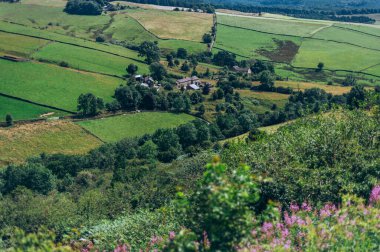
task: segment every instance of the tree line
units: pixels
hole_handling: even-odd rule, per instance
[[[222,9],[229,9],[243,12],[256,13],[261,13],[266,12],[287,15],[300,18],[317,19],[362,23],[374,23],[375,20],[364,15],[369,14],[380,13],[380,9],[373,8],[347,9],[339,8],[333,11],[308,8],[286,7],[262,6],[256,5],[249,3],[239,3],[229,2],[211,1],[210,3],[200,2],[195,2],[192,0],[131,0],[131,2],[169,6],[174,6],[198,9],[204,9],[204,6],[209,6],[209,10]],[[350,16],[353,15],[358,15],[363,14],[363,16]]]

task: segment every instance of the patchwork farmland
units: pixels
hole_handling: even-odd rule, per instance
[[[262,17],[217,9],[215,14],[177,10],[172,7],[164,7],[123,2],[113,2],[117,10],[103,12],[98,16],[70,15],[63,11],[67,1],[62,0],[46,1],[23,0],[17,4],[0,3],[0,56],[19,57],[24,62],[15,62],[0,58],[0,99],[4,105],[0,108],[1,122],[5,123],[7,115],[11,114],[14,121],[37,120],[64,118],[69,121],[78,116],[78,97],[82,94],[90,93],[99,98],[109,107],[115,100],[115,90],[131,80],[126,68],[131,64],[135,66],[139,75],[149,75],[152,70],[138,50],[140,44],[144,42],[156,43],[160,50],[159,61],[165,68],[168,76],[154,92],[166,94],[173,90],[177,92],[176,81],[190,75],[201,75],[200,81],[209,83],[213,86],[209,94],[204,94],[203,109],[195,100],[187,112],[193,115],[148,112],[108,117],[107,111],[104,119],[85,120],[68,127],[74,131],[83,128],[85,132],[106,142],[115,142],[124,138],[149,134],[161,127],[173,128],[192,120],[204,110],[203,119],[213,122],[218,115],[217,107],[223,107],[222,100],[212,99],[212,93],[217,91],[217,85],[226,69],[212,60],[212,54],[224,51],[235,54],[237,61],[261,60],[273,64],[276,75],[276,86],[302,91],[312,88],[319,88],[333,95],[340,95],[350,92],[350,87],[340,86],[346,76],[352,72],[356,74],[357,82],[367,86],[376,86],[380,78],[380,30],[378,25],[347,24],[329,21],[299,19],[264,13]],[[245,108],[260,115],[283,109],[286,105],[290,95],[266,91],[250,91],[258,85],[257,79],[244,88],[235,89]],[[209,44],[204,41],[204,35],[214,31],[216,40]],[[314,70],[320,62],[324,63],[323,73]],[[177,57],[177,49],[184,49],[188,55]],[[170,55],[176,59],[169,68]],[[239,81],[246,76],[241,74],[236,77]],[[182,70],[187,63],[189,70]],[[188,98],[194,91],[188,91]],[[153,99],[153,104],[160,102]]]

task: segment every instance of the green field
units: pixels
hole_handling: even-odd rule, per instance
[[[0,19],[13,22],[24,25],[62,34],[67,35],[90,39],[95,37],[95,34],[104,28],[109,23],[111,19],[109,15],[93,16],[68,15],[68,14],[64,12],[62,7],[56,7],[35,5],[23,4],[12,4],[0,3]]]
[[[323,62],[326,69],[331,69],[350,70],[359,71],[370,66],[377,64],[380,60],[380,53],[372,50],[364,49],[359,47],[343,44],[332,42],[323,42],[316,40],[305,40],[302,44],[296,57],[293,63],[295,66],[315,68],[319,62]]]
[[[155,112],[142,112],[144,113],[132,114],[128,114],[119,116],[109,117],[104,119],[90,120],[79,122],[78,124],[85,128],[104,141],[109,142],[114,142],[129,137],[134,137],[152,133],[159,128],[170,128],[175,127],[193,120],[195,119],[194,117],[186,114],[178,114]]]
[[[77,99],[80,94],[90,92],[105,99],[106,101],[110,101],[116,87],[120,84],[120,80],[115,78],[95,74],[83,73],[53,65],[40,63],[28,62],[17,63],[4,60],[0,60],[1,77],[0,88],[1,92],[10,95],[26,99],[43,104],[74,111],[76,111]]]
[[[42,153],[52,154],[56,153],[69,154],[83,154],[101,145],[101,141],[87,132],[77,125],[69,122],[57,121],[52,122],[46,122],[21,125],[9,128],[0,128],[0,165],[6,165],[10,163],[19,163],[25,161],[26,158],[38,155]]]
[[[109,40],[123,41],[134,44],[138,44],[144,41],[151,41],[158,40],[157,37],[147,31],[133,18],[123,13],[119,13],[121,14],[114,15],[112,24],[103,32]]]
[[[313,22],[302,21],[292,20],[282,20],[258,18],[243,17],[231,16],[221,14],[217,16],[217,20],[219,24],[224,24],[239,27],[277,34],[284,34],[289,35],[300,36],[305,37],[310,36],[316,31],[321,28],[326,26],[326,24],[321,24]]]
[[[51,109],[35,105],[25,102],[2,96],[0,96],[0,120],[1,122],[5,121],[5,117],[7,114],[11,114],[14,120],[21,120],[32,119],[40,117],[41,115],[49,113],[50,116],[60,116],[65,115],[65,113]]]
[[[379,25],[373,26],[363,25],[359,25],[347,24],[340,23],[334,25],[337,26],[354,30],[370,34],[377,36],[380,36],[380,27]]]
[[[339,28],[333,26],[322,30],[315,34],[314,38],[318,38],[330,40],[354,44],[359,46],[368,48],[373,49],[380,50],[380,37],[377,37],[345,29]]]
[[[33,58],[47,60],[59,63],[59,62],[63,61],[68,62],[70,67],[77,69],[85,70],[102,73],[122,76],[126,74],[125,68],[131,63],[136,64],[139,68],[139,72],[144,73],[148,73],[148,65],[132,60],[117,56],[106,53],[84,48],[58,43],[51,43],[33,55],[32,54]]]
[[[259,32],[253,31],[219,25],[215,47],[248,57],[267,59],[267,58],[259,53],[259,50],[265,49],[263,50],[273,51],[278,49],[278,45],[276,44],[275,40],[282,41],[292,41],[296,45],[300,45],[302,39],[295,37],[289,37],[267,34]],[[289,52],[294,54],[297,52]]]
[[[102,43],[98,43],[91,41],[83,39],[68,36],[44,30],[37,29],[32,27],[28,27],[24,26],[0,21],[0,29],[9,32],[19,33],[28,36],[37,36],[45,39],[57,41],[67,43],[84,47],[92,48],[97,50],[101,50],[107,52],[120,55],[125,57],[129,57],[135,59],[142,60],[142,58],[138,56],[138,52],[130,50],[124,47],[111,44]]]
[[[376,65],[364,70],[364,72],[371,74],[373,74],[379,76],[380,76],[380,63]]]
[[[48,43],[48,41],[47,40],[39,39],[16,35],[0,32],[0,55],[3,54],[10,54],[20,56],[25,56],[25,57],[29,55]]]

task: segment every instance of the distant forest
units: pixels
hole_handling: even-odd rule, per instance
[[[245,0],[207,0],[203,1],[187,0],[129,0],[132,2],[147,4],[151,4],[167,6],[175,6],[206,10],[211,8],[216,9],[229,9],[244,12],[259,13],[264,12],[280,14],[301,18],[331,20],[336,21],[360,23],[375,23],[375,20],[364,15],[371,14],[380,13],[380,2],[369,6],[378,6],[379,8],[365,8],[359,6],[368,6],[361,1],[361,4],[357,1],[346,2],[346,4],[338,4],[344,1],[339,1],[332,6],[328,4],[324,5],[325,0],[275,0],[253,1]],[[312,3],[316,4],[317,2],[319,3],[318,8],[313,7]],[[372,3],[372,0],[365,3]]]

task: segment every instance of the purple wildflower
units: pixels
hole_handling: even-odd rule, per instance
[[[291,203],[290,208],[290,209],[292,212],[296,212],[299,211],[299,206],[297,204],[293,203]]]
[[[174,231],[170,231],[169,234],[169,238],[170,240],[174,240],[175,236],[175,232]]]
[[[263,226],[262,227],[262,232],[267,234],[272,230],[273,226],[273,224],[269,222],[264,222]]]
[[[301,207],[303,211],[309,212],[313,209],[312,208],[307,202],[303,202]]]
[[[371,203],[375,203],[380,201],[380,185],[378,185],[374,187],[371,192],[370,197],[370,201]]]

